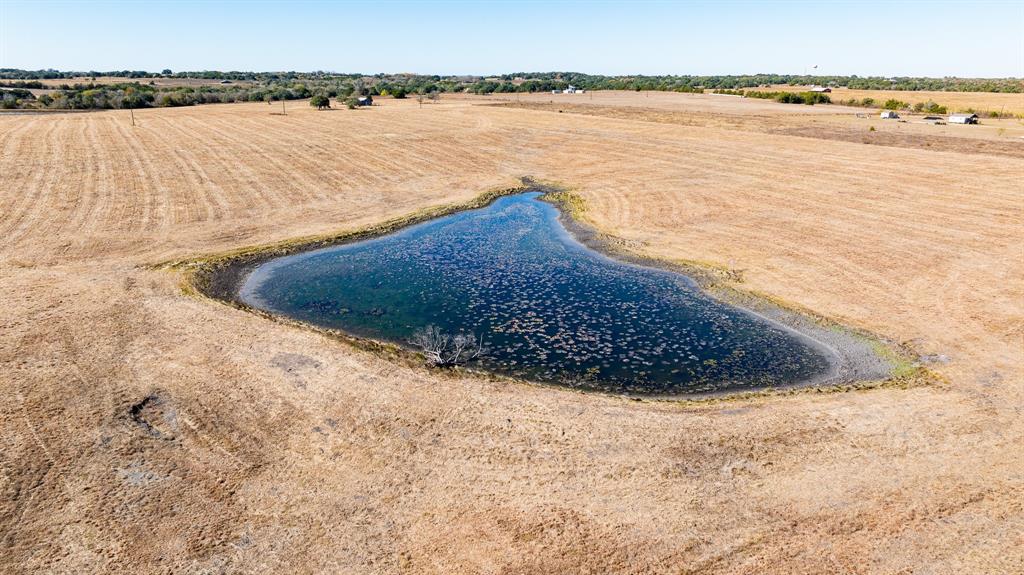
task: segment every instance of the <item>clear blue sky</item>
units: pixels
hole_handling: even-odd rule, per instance
[[[821,74],[1024,77],[1024,0],[993,2],[658,2],[423,2],[130,1],[108,2],[92,1],[0,0],[0,67],[75,70],[139,69],[144,70],[324,70],[344,72],[411,72],[435,74],[486,74],[522,71],[575,71],[599,74],[681,74],[802,73],[817,63]]]

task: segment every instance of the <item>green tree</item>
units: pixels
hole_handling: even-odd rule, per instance
[[[310,105],[317,108],[319,110],[330,109],[330,99],[325,95],[321,94],[313,95],[310,101]]]

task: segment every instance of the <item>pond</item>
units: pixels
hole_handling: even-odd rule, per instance
[[[670,395],[731,391],[807,383],[826,377],[832,366],[824,347],[791,329],[707,296],[685,275],[616,261],[579,243],[562,227],[556,207],[538,199],[539,192],[501,197],[488,207],[439,218],[378,238],[277,258],[258,266],[243,283],[238,297],[252,307],[363,337],[407,345],[415,331],[431,324],[448,333],[472,333],[483,338],[490,351],[472,365],[517,378],[595,390],[644,395]]]

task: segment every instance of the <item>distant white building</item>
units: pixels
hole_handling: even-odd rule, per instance
[[[815,86],[811,87],[810,92],[825,93],[829,93],[832,91],[830,87],[820,86]]]
[[[563,89],[563,93],[568,94],[573,94],[577,92],[577,88],[571,85],[569,85],[564,91]]]
[[[978,124],[979,118],[976,114],[970,113],[972,114],[953,114],[948,117],[948,122],[952,124]]]
[[[880,114],[880,119],[899,119],[899,116],[897,112],[892,110],[883,110]]]

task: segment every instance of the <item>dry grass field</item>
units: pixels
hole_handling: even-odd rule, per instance
[[[744,118],[770,115],[776,117],[833,115],[839,111],[864,112],[862,108],[831,106],[811,106],[781,105],[771,100],[749,99],[741,104],[736,103],[743,97],[717,94],[684,94],[672,92],[656,91],[637,92],[616,90],[599,91],[573,94],[526,93],[520,94],[505,94],[495,93],[485,97],[457,94],[447,97],[458,101],[533,102],[563,104],[599,105],[630,109],[689,112],[713,116],[720,115],[724,118]]]
[[[218,86],[222,85],[220,79],[186,78],[169,77],[165,78],[135,78],[108,76],[98,76],[94,78],[86,75],[72,78],[46,79],[39,80],[45,85],[56,88],[62,85],[87,84],[101,84],[105,85],[138,82],[144,84],[152,84],[159,87],[181,87]],[[229,85],[249,86],[253,82],[246,80],[232,80]]]
[[[284,572],[289,573],[1023,573],[1024,565],[1024,158],[1012,153],[978,153],[979,132],[950,131],[960,144],[935,147],[896,144],[835,139],[819,122],[852,123],[844,110],[672,94],[652,108],[644,96],[619,94],[599,107],[573,111],[492,105],[496,98],[459,98],[431,105],[386,100],[371,109],[316,112],[301,103],[281,117],[260,103],[137,111],[134,129],[123,112],[0,116],[0,416],[0,573]],[[571,187],[585,199],[589,221],[646,255],[742,269],[740,288],[764,294],[905,345],[938,376],[930,385],[773,396],[695,403],[638,401],[407,367],[317,334],[185,293],[180,273],[151,265],[303,236],[357,228],[517,182],[525,174]]]
[[[876,102],[881,103],[889,99],[896,99],[911,104],[933,102],[946,106],[950,113],[970,109],[987,112],[1002,112],[1024,117],[1024,93],[995,93],[973,92],[877,90],[865,90],[841,88],[835,88],[830,96],[835,100],[843,100],[873,98]],[[808,86],[777,85],[767,89],[772,90],[801,92],[807,90]]]
[[[46,88],[29,90],[37,97],[44,94],[53,94],[57,92],[60,86],[65,85],[73,86],[77,84],[88,85],[88,84],[107,85],[137,82],[141,84],[150,85],[160,88],[190,87],[194,88],[205,87],[233,87],[246,88],[253,85],[253,81],[241,80],[232,80],[230,84],[222,85],[220,80],[214,79],[190,78],[134,78],[103,76],[92,77],[85,76],[81,77],[54,79],[45,79],[39,80]]]
[[[775,135],[787,135],[898,147],[1024,158],[1024,120],[984,118],[979,125],[931,124],[923,121],[924,114],[903,113],[901,121],[880,120],[878,110],[834,105],[792,105],[757,99],[746,99],[729,95],[646,92],[603,91],[584,94],[557,94],[492,95],[484,99],[494,105],[554,112],[563,112],[704,128],[711,127]]]

